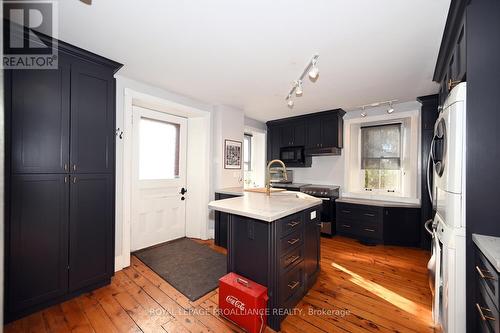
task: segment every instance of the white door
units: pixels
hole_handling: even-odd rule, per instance
[[[185,203],[186,171],[187,119],[139,107],[133,107],[133,149],[132,172],[131,251],[134,251],[185,236]]]

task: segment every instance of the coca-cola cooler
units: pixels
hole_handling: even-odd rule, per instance
[[[267,288],[232,272],[219,279],[219,312],[225,317],[235,323],[248,332],[255,333],[263,332],[267,322],[267,303],[268,299],[267,292]]]

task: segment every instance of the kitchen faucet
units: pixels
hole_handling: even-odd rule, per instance
[[[283,175],[282,179],[286,181],[287,179],[287,174],[286,167],[283,161],[279,160],[280,159],[277,159],[270,161],[267,166],[266,173],[265,188],[266,186],[266,195],[269,196],[271,192],[270,181],[271,170],[270,169],[272,165],[276,163],[281,164],[282,168],[281,171]]]

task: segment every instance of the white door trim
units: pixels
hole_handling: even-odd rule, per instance
[[[117,175],[122,174],[124,178],[116,180],[123,183],[122,193],[116,192],[116,209],[122,214],[116,214],[117,222],[121,216],[122,234],[122,243],[121,254],[115,257],[115,272],[130,265],[130,247],[132,184],[132,106],[138,106],[187,118],[188,122],[188,133],[193,132],[194,137],[188,136],[187,187],[193,200],[188,200],[186,211],[186,236],[203,239],[209,239],[209,214],[208,203],[211,197],[211,174],[212,130],[212,116],[210,112],[191,107],[130,89],[125,87],[124,92],[123,129],[123,140],[117,140],[116,145],[123,144],[123,160],[116,160]],[[189,165],[190,153],[198,156],[196,168]],[[189,131],[190,121],[197,125],[197,131]],[[196,200],[194,195],[196,192]]]

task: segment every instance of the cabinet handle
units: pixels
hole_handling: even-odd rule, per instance
[[[342,210],[343,214],[344,213],[350,214],[352,212],[348,210]]]
[[[299,256],[295,255],[297,256],[292,256],[288,258],[287,258],[286,262],[288,263],[286,264],[290,264],[294,262],[300,258],[300,256]]]
[[[67,183],[68,182],[68,178],[66,175],[64,178],[64,183]]]
[[[292,290],[296,288],[298,286],[299,286],[300,283],[297,281],[294,282],[289,284],[288,283],[288,287]]]
[[[369,213],[364,213],[365,216],[371,217],[375,217],[375,214]]]
[[[77,177],[73,177],[73,184],[76,184],[77,180]]]
[[[375,232],[375,230],[373,229],[365,228],[364,230],[368,232]]]
[[[64,170],[67,171],[68,171],[68,165],[66,162],[64,165]]]
[[[485,275],[482,269],[480,268],[476,265],[476,269],[481,278],[484,279],[495,280],[494,276],[490,275],[488,270],[486,270],[484,271],[488,274]]]
[[[77,169],[77,165],[75,164],[73,164],[73,171],[76,171]]]
[[[287,224],[287,225],[292,228],[300,224],[300,222],[294,221]]]
[[[491,313],[493,312],[490,309],[482,307],[477,303],[476,302],[476,307],[482,320],[485,321],[489,320],[491,321],[495,321],[495,318],[487,315],[484,315],[483,310],[488,312]]]
[[[342,226],[346,228],[351,228],[351,226],[349,225],[343,224]]]
[[[452,79],[451,77],[448,81],[448,91],[450,91],[457,85],[462,81],[458,80],[452,80]]]
[[[295,238],[297,239],[293,239],[286,241],[291,245],[295,244],[300,241],[300,238]]]

